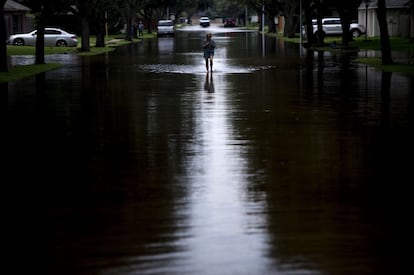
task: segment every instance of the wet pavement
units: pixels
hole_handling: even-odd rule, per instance
[[[300,58],[298,46],[268,37],[263,48],[258,32],[246,32],[236,29],[190,27],[177,32],[176,38],[158,38],[119,48],[114,52],[100,56],[82,57],[70,55],[49,56],[46,61],[65,63],[62,68],[0,87],[6,139],[3,143],[4,182],[8,227],[12,229],[9,252],[15,274],[264,274],[408,274],[411,244],[409,183],[414,182],[412,172],[414,109],[412,77],[382,72],[353,62],[357,54],[349,56],[305,52]],[[200,46],[207,30],[212,31],[217,45],[213,74],[206,74]],[[28,57],[12,57],[13,64],[28,62]]]

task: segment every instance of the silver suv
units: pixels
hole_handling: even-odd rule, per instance
[[[158,37],[163,36],[170,36],[174,37],[175,35],[175,27],[172,20],[159,20],[157,24],[157,35]]]
[[[340,18],[323,18],[322,21],[323,34],[326,35],[342,35],[342,27]],[[351,22],[350,27],[350,31],[353,37],[358,37],[366,32],[366,28],[362,25],[355,22]],[[312,20],[313,28],[313,33],[317,36],[318,32],[317,20],[315,19]]]

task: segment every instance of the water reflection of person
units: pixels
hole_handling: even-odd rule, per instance
[[[206,76],[204,88],[208,93],[214,93],[214,89],[213,74],[209,73],[207,73]]]

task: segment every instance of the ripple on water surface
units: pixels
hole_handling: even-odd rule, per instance
[[[142,64],[137,67],[139,71],[143,71],[155,73],[164,73],[187,74],[205,74],[206,70],[204,65],[198,65],[170,64]],[[213,73],[226,74],[246,74],[261,70],[269,69],[274,68],[271,66],[247,66],[243,67],[237,66],[226,66],[226,67],[218,65],[213,68]]]

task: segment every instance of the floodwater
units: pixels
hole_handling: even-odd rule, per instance
[[[217,46],[213,73],[206,73],[200,48],[206,29],[190,27],[177,32],[176,38],[159,38],[119,48],[114,52],[102,56],[84,57],[68,55],[47,57],[47,61],[65,63],[62,68],[20,81],[1,85],[1,100],[6,139],[3,143],[3,182],[7,213],[6,227],[11,229],[10,265],[15,274],[98,274],[102,275],[153,274],[241,275],[288,274],[408,274],[412,238],[409,185],[413,182],[412,157],[414,153],[414,121],[413,78],[402,75],[386,73],[352,62],[359,53],[350,56],[304,52],[301,58],[298,46],[267,37],[263,46],[259,33],[211,27]],[[31,61],[26,57],[12,57],[13,65]]]

